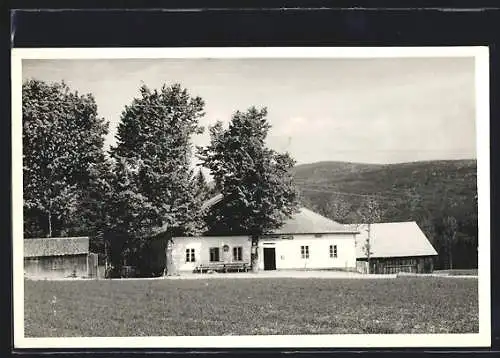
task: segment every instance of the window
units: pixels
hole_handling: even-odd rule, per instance
[[[186,249],[186,262],[195,262],[195,249]]]
[[[209,251],[210,258],[210,262],[216,262],[220,261],[219,254],[219,248],[217,247],[213,248],[210,248]]]
[[[337,245],[330,245],[329,249],[330,257],[331,258],[337,258]]]
[[[233,247],[233,260],[236,261],[242,261],[242,247]]]
[[[301,246],[301,255],[302,259],[308,259],[309,257],[309,246]]]

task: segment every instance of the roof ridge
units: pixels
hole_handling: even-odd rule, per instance
[[[88,239],[91,237],[87,236],[77,236],[73,237],[57,237],[39,238],[22,238],[25,240],[54,240],[65,239],[63,240],[72,239]]]
[[[401,224],[416,223],[416,221],[412,220],[410,221],[403,221],[385,222],[381,222],[373,223],[370,225],[376,225],[393,224]],[[362,225],[368,225],[368,223],[364,224]]]
[[[334,223],[338,225],[344,225],[334,220],[312,210],[304,206],[302,206],[301,205],[300,210],[306,210],[317,216],[321,217]]]

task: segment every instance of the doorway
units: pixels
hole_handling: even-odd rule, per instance
[[[264,270],[276,270],[276,257],[275,248],[269,248],[265,247],[264,249],[263,247],[264,265]]]

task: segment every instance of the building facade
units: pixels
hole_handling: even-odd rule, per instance
[[[368,224],[358,225],[359,233],[356,237],[356,245],[357,267],[358,271],[366,273],[369,265],[369,273],[380,274],[392,274],[401,272],[414,273],[432,273],[434,266],[434,261],[437,256],[437,252],[416,222],[396,222],[392,223],[379,223],[371,224],[368,231]],[[369,263],[366,248],[366,244],[369,237],[370,257]]]
[[[89,259],[89,237],[76,237],[74,238],[54,238],[24,239],[24,273],[26,278],[47,279],[74,278],[79,277],[91,277],[93,273],[97,274],[96,270],[97,262],[93,263],[94,260]]]
[[[355,271],[356,267],[356,255],[355,236],[357,232],[303,207],[279,228],[260,238],[257,246],[252,246],[252,239],[248,236],[225,236],[173,237],[171,252],[168,256],[174,264],[170,271],[181,273],[197,271],[201,266],[223,264],[245,264],[250,268],[252,252],[257,252],[259,270],[298,270],[329,269]]]
[[[173,263],[170,270],[174,273],[193,272],[202,265],[219,264],[235,264],[237,263],[250,265],[251,261],[251,241],[250,237],[244,236],[201,236],[199,237],[176,237],[172,239],[171,259]]]
[[[354,233],[337,233],[327,234],[292,234],[279,236],[274,238],[270,237],[266,237],[261,240],[258,246],[259,270],[305,270],[332,269],[345,270],[349,271],[354,270],[356,266]]]

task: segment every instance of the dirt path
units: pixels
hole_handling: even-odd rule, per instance
[[[251,272],[245,273],[181,273],[183,274],[164,277],[144,278],[132,278],[112,279],[116,280],[128,281],[133,280],[189,280],[222,279],[239,279],[272,278],[302,278],[306,279],[310,278],[329,279],[394,279],[398,277],[425,277],[460,278],[478,279],[478,276],[470,275],[464,275],[432,274],[363,274],[355,272],[327,271],[262,271],[255,273]],[[76,279],[70,277],[65,279],[57,279],[57,281],[76,280],[90,280],[82,278]],[[34,278],[29,278],[32,280],[45,280],[42,278],[38,279]]]

